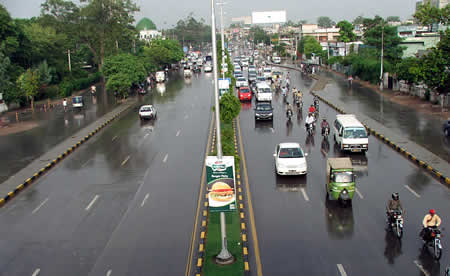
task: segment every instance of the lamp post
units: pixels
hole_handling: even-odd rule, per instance
[[[217,157],[220,161],[222,158],[221,136],[220,119],[220,112],[218,88],[217,56],[216,34],[215,19],[215,9],[214,0],[211,0],[211,21],[212,29],[211,27],[213,58],[213,70],[214,84],[215,106],[216,133],[217,145]],[[225,217],[225,212],[220,213],[221,234],[222,248],[219,254],[215,258],[217,263],[224,264],[228,264],[233,262],[233,257],[227,248],[226,226]]]
[[[222,70],[222,78],[225,79],[225,73],[224,69],[225,59],[225,54],[224,37],[224,31],[223,14],[223,5],[227,4],[225,2],[217,3],[220,7],[221,15],[221,38],[222,56],[222,62],[221,66]]]
[[[383,66],[384,48],[384,25],[382,22],[382,32],[381,37],[382,35],[381,48],[381,59],[380,76],[380,90],[383,90]]]

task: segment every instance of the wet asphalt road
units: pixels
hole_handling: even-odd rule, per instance
[[[332,83],[327,86],[327,89],[338,97],[348,105],[355,108],[360,112],[370,117],[395,131],[399,134],[404,135],[450,163],[450,138],[443,135],[442,126],[444,121],[436,118],[428,114],[418,112],[406,106],[395,103],[386,98],[359,84],[355,81],[350,90],[345,79],[329,72],[323,72],[322,74],[331,79]]]
[[[146,96],[140,98],[141,103],[153,103],[158,111],[158,119],[141,123],[137,115],[138,107],[134,108],[74,153],[0,210],[0,219],[4,222],[0,230],[0,275],[31,275],[37,271],[41,275],[179,275],[184,274],[197,203],[201,172],[211,113],[212,98],[210,92],[212,88],[211,76],[198,78],[194,76],[189,84],[179,75],[173,75],[167,85],[160,85]]]
[[[35,121],[39,126],[26,131],[8,135],[0,136],[0,155],[4,157],[0,161],[0,183],[6,180],[10,177],[56,145],[91,123],[100,117],[113,109],[116,105],[116,101],[114,96],[104,90],[102,86],[97,86],[97,94],[94,98],[88,92],[82,93],[85,103],[85,107],[80,110],[75,110],[71,108],[71,97],[68,101],[69,109],[65,113],[61,106],[46,112],[39,111],[34,114],[30,113],[20,115],[22,121]],[[15,118],[8,118],[15,122]]]
[[[443,220],[443,226],[448,228],[450,204],[450,193],[448,189],[387,146],[372,136],[369,137],[369,150],[365,155],[357,154],[350,155],[357,171],[357,187],[359,194],[355,194],[352,206],[346,208],[325,200],[325,170],[327,157],[345,156],[334,149],[334,143],[331,135],[327,144],[318,133],[311,139],[306,138],[304,127],[307,107],[312,103],[312,96],[306,92],[304,111],[299,114],[296,108],[293,123],[288,126],[281,95],[275,94],[273,99],[274,111],[274,122],[254,122],[254,103],[242,103],[240,123],[247,163],[250,187],[254,210],[264,275],[344,275],[340,270],[349,275],[421,275],[420,265],[430,275],[442,275],[446,266],[450,264],[450,239],[445,233],[442,242],[444,249],[440,263],[433,261],[430,255],[421,251],[422,243],[418,236],[423,216],[431,208],[435,208]],[[308,170],[307,176],[279,177],[275,174],[273,153],[277,143],[290,141],[300,143],[307,154]],[[390,232],[385,231],[385,205],[392,192],[398,192],[406,210],[405,219],[405,232],[401,242],[397,241]],[[292,84],[304,92],[310,89],[311,82],[299,73],[291,71]],[[336,112],[321,102],[320,107],[320,118],[326,117],[329,122],[334,122]],[[288,98],[292,103],[292,94]]]

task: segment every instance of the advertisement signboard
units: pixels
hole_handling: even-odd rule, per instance
[[[282,23],[286,23],[286,11],[270,11],[268,12],[252,12],[252,24],[267,24]]]
[[[208,156],[205,163],[206,167],[207,183],[209,210],[211,212],[228,212],[236,210],[235,177],[234,156],[223,156],[220,161],[216,156]]]

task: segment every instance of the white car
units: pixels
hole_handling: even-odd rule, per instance
[[[140,107],[139,112],[139,116],[141,120],[148,119],[155,119],[157,116],[157,112],[153,105],[144,105]]]
[[[281,58],[276,56],[275,55],[272,59],[273,63],[278,64],[282,63],[281,62]]]
[[[301,147],[298,143],[281,143],[276,146],[275,152],[273,155],[275,159],[275,163],[276,173],[279,175],[307,175],[307,164],[306,159],[307,153],[304,153]]]
[[[244,87],[248,87],[249,85],[247,79],[244,77],[238,77],[236,80],[236,86],[237,88]]]
[[[272,75],[272,69],[269,67],[265,67],[263,70],[263,76],[267,79],[271,79]]]
[[[213,68],[211,64],[210,63],[206,63],[204,66],[204,72],[212,72],[213,70]]]

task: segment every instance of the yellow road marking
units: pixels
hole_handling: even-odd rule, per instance
[[[251,197],[251,192],[249,186],[248,176],[246,162],[245,153],[243,147],[239,118],[237,118],[237,125],[239,140],[242,164],[243,164],[243,170],[244,180],[247,193],[247,201],[249,216],[250,226],[252,233],[252,239],[254,248],[256,265],[257,267],[257,275],[262,276],[262,265],[261,263],[259,247],[255,222],[253,209]],[[246,270],[249,270],[247,261],[245,265]]]
[[[188,258],[185,271],[185,276],[189,276],[192,268],[192,260],[194,252],[194,246],[196,243],[196,236],[195,234],[198,227],[198,221],[200,213],[202,199],[202,195],[205,190],[206,166],[205,168],[204,163],[202,163],[202,168],[201,183],[200,187],[197,208],[195,218],[194,225],[191,238],[191,242],[188,255]],[[212,112],[210,125],[209,130],[210,131],[206,147],[205,156],[204,161],[208,155],[210,148],[211,139],[213,131],[214,114]],[[202,260],[199,259],[200,265]],[[206,197],[207,199],[207,194]],[[203,226],[203,221],[202,224]]]

